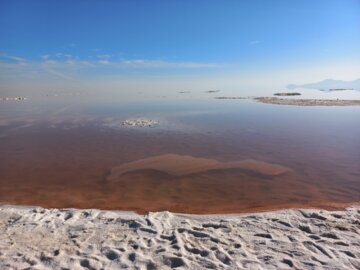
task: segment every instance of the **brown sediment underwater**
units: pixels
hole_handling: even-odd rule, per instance
[[[171,175],[178,176],[186,175],[204,172],[212,170],[240,169],[252,171],[260,174],[272,176],[280,175],[290,171],[291,169],[277,164],[273,164],[261,161],[248,159],[246,160],[223,162],[213,159],[173,154],[163,154],[165,155],[156,156],[143,159],[128,163],[112,168],[111,173],[107,179],[113,180],[125,173],[140,170],[150,169],[163,172]]]

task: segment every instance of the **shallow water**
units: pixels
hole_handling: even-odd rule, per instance
[[[234,96],[233,92],[207,93],[200,91],[180,94],[176,92],[152,94],[139,91],[124,96],[119,92],[104,90],[101,94],[92,92],[54,92],[34,95],[24,102],[0,102],[0,201],[4,203],[40,205],[50,207],[69,207],[135,210],[141,212],[160,210],[199,213],[244,212],[256,210],[302,206],[332,207],[340,204],[360,201],[360,107],[304,107],[263,104],[250,100],[217,100],[214,96]],[[125,174],[116,181],[108,181],[111,169],[124,163],[168,153],[213,159],[225,162],[249,159],[278,164],[290,168],[291,172],[276,176],[268,176],[241,169],[221,169],[204,171],[179,177],[161,171],[142,169]],[[352,91],[329,93],[312,90],[303,90],[303,98],[357,98],[360,92]],[[151,128],[131,128],[120,126],[124,119],[142,117],[158,120],[161,125]],[[241,96],[252,96],[245,92]]]

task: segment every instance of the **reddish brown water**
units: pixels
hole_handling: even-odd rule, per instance
[[[315,136],[311,141],[307,141],[305,135],[289,139],[282,139],[280,135],[274,136],[262,136],[251,133],[230,132],[226,134],[208,133],[189,133],[177,131],[155,130],[144,130],[100,128],[95,126],[76,127],[71,129],[51,128],[47,125],[35,125],[30,127],[20,129],[2,128],[4,136],[0,140],[0,202],[11,204],[36,205],[61,208],[66,207],[132,210],[139,212],[165,210],[192,213],[228,213],[247,212],[292,207],[324,207],[331,208],[354,202],[360,201],[360,183],[359,155],[357,151],[346,145],[325,143]],[[123,163],[167,153],[171,153],[216,159],[222,161],[230,161],[250,158],[279,164],[291,168],[291,172],[277,176],[267,176],[239,169],[212,170],[183,176],[175,176],[154,170],[138,170],[124,174],[116,182],[106,179],[112,168]],[[350,142],[357,147],[358,143]]]

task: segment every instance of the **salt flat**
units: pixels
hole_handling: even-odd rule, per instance
[[[239,215],[188,215],[165,212],[149,213],[143,216],[128,212],[94,210],[60,209],[47,209],[36,207],[19,207],[2,205],[0,209],[0,269],[169,269],[173,268],[180,269],[360,269],[360,207],[351,207],[341,211],[309,210],[285,210],[263,213]]]

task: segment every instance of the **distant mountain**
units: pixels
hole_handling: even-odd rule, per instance
[[[300,85],[292,84],[287,85],[288,90],[289,89],[304,88],[313,89],[317,89],[325,91],[336,91],[352,89],[352,90],[356,90],[360,91],[360,79],[355,80],[351,81],[345,81],[339,80],[327,79],[316,83],[312,83]]]

